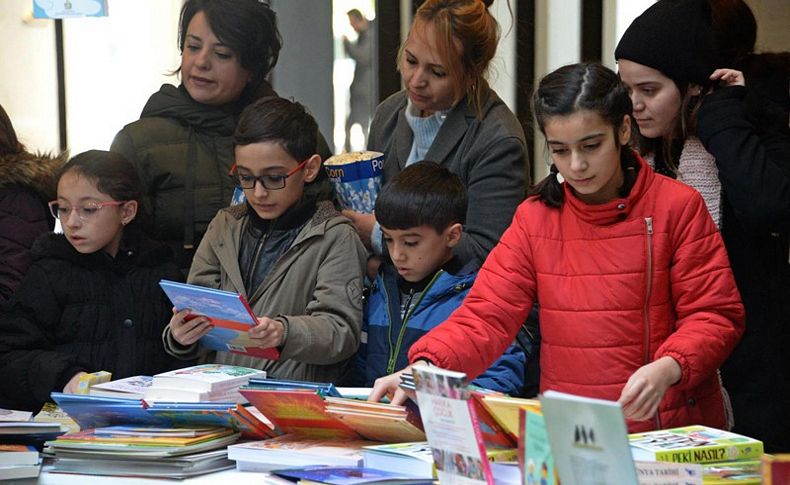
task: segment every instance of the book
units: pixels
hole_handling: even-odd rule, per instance
[[[143,399],[145,392],[151,386],[153,377],[149,376],[134,376],[103,383],[95,384],[90,387],[88,394],[91,395],[105,397],[115,397],[131,399]]]
[[[441,483],[493,484],[494,480],[477,419],[466,383],[466,375],[462,373],[446,370],[431,366],[414,366],[412,371],[418,402],[423,424],[432,453],[438,477]]]
[[[45,402],[41,410],[34,416],[33,421],[40,423],[57,423],[63,431],[78,431],[80,428],[78,424],[72,418],[53,402]],[[53,437],[47,439],[54,439],[54,435]]]
[[[317,466],[304,466],[306,467],[275,470],[271,473],[293,481],[300,481],[323,483],[331,485],[362,485],[366,484],[387,485],[413,485],[422,484],[431,485],[433,482],[431,478],[421,478],[407,474],[361,467]]]
[[[0,466],[0,481],[38,477],[40,472],[41,464],[41,460],[37,464],[29,465]],[[9,483],[8,481],[3,483]]]
[[[177,310],[190,309],[190,317],[203,316],[209,320],[213,327],[211,331],[200,339],[200,345],[209,349],[249,355],[260,358],[272,360],[279,360],[279,351],[275,348],[262,349],[248,336],[248,331],[258,324],[258,320],[244,297],[238,293],[165,280],[161,280],[160,285]]]
[[[247,402],[245,398],[238,392],[238,388],[234,388],[212,392],[194,390],[177,388],[155,387],[151,387],[144,393],[144,400],[149,404],[162,401],[167,402],[196,403],[223,402],[221,403],[238,403],[242,404]]]
[[[164,428],[165,433],[159,432],[163,428],[151,427],[145,427],[149,431],[145,432],[138,428],[138,432],[130,434],[128,430],[133,428],[112,426],[66,434],[57,438],[56,442],[60,444],[67,443],[92,443],[122,446],[137,445],[152,447],[169,447],[195,445],[235,434],[233,430],[221,427],[202,429],[197,433],[190,436],[174,436],[170,434],[171,429]],[[120,429],[120,433],[115,432]]]
[[[394,472],[406,472],[422,478],[436,478],[431,449],[427,441],[417,441],[419,442],[384,444],[372,445],[364,447],[363,454],[364,467]]]
[[[546,429],[545,421],[542,412],[531,407],[521,407],[520,412],[519,455],[519,464],[521,468],[525,483],[544,483],[548,485],[559,485],[553,456]]]
[[[700,425],[690,426],[633,434],[629,438],[632,454],[635,460],[652,461],[665,461],[681,463],[708,463],[737,460],[758,459],[763,453],[763,445],[761,441],[734,433]]]
[[[0,466],[18,466],[35,465],[39,463],[39,451],[32,445],[0,443]]]
[[[32,416],[32,412],[6,409],[0,407],[0,421],[16,421],[14,422],[28,421]]]
[[[579,485],[612,484],[637,485],[637,473],[631,456],[625,420],[621,406],[616,402],[573,395],[549,390],[540,397],[541,407],[550,444],[560,482],[564,485]]]
[[[158,421],[164,425],[181,427],[208,426],[216,426],[233,429],[240,432],[245,439],[263,439],[276,436],[280,434],[267,419],[258,413],[254,413],[248,410],[242,405],[230,403],[179,403],[157,402],[150,405],[146,410],[150,414],[156,416]]]
[[[307,390],[316,391],[320,396],[327,397],[352,397],[341,394],[339,390],[335,387],[333,383],[328,383],[305,381],[299,381],[283,379],[267,378],[251,378],[246,388],[277,390]]]
[[[293,435],[285,435],[262,441],[249,442],[236,444],[228,447],[228,457],[237,462],[237,469],[247,471],[269,471],[286,467],[294,467],[311,465],[344,466],[361,466],[363,459],[362,448],[376,443],[364,440],[356,440],[343,438],[337,439],[316,439]]]
[[[517,441],[514,436],[506,431],[488,411],[486,407],[481,403],[484,395],[484,390],[470,390],[471,399],[470,403],[474,408],[474,410],[477,415],[481,433],[486,448],[511,448],[517,445]]]
[[[761,460],[764,485],[777,485],[790,483],[790,454],[786,453],[772,455],[763,455]]]
[[[53,392],[50,396],[64,412],[79,425],[80,429],[85,429],[116,425],[158,425],[162,423],[155,416],[147,412],[142,400],[61,393]]]
[[[355,399],[326,397],[324,401],[326,412],[341,421],[365,439],[395,443],[399,442],[422,441],[426,439],[418,412],[407,406],[398,406],[387,403],[362,401]]]
[[[238,366],[222,364],[203,364],[170,371],[158,374],[153,377],[151,388],[161,387],[174,389],[197,390],[205,392],[216,392],[240,387],[247,384],[251,378],[265,377],[266,372],[261,370]]]
[[[86,475],[94,475],[157,478],[181,479],[227,469],[233,468],[236,464],[227,458],[227,450],[221,449],[182,456],[166,457],[151,459],[147,458],[137,459],[120,459],[110,456],[99,456],[91,455],[90,458],[66,457],[60,456],[53,465],[49,473],[68,473]]]
[[[335,438],[362,439],[360,435],[343,422],[326,412],[324,399],[316,390],[283,390],[244,388],[239,390],[246,399],[284,433],[319,439]]]
[[[508,434],[515,444],[519,438],[519,410],[523,407],[529,407],[536,410],[540,410],[540,401],[533,399],[517,398],[499,394],[487,393],[478,395],[481,403],[487,411]]]
[[[639,485],[703,485],[703,469],[700,464],[660,462],[656,461],[651,462],[641,461],[635,462]]]

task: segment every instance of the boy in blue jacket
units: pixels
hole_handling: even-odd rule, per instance
[[[407,353],[412,344],[427,332],[441,323],[460,305],[472,286],[479,268],[474,262],[462,266],[452,250],[461,240],[467,205],[465,187],[457,176],[435,163],[423,161],[408,166],[383,188],[376,201],[375,216],[381,227],[388,256],[380,268],[364,310],[361,345],[355,359],[356,377],[364,386],[372,386],[377,378],[388,375],[408,365]],[[483,374],[471,383],[481,387],[518,396],[523,388],[526,356],[519,346],[513,345]]]

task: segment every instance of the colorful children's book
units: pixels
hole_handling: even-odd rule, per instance
[[[532,399],[517,398],[498,394],[489,393],[481,395],[480,401],[487,411],[508,434],[515,444],[518,442],[519,416],[519,409],[523,407],[529,407],[535,410],[540,410],[540,400]]]
[[[718,463],[711,463],[702,465],[703,472],[703,485],[735,485],[737,484],[747,485],[771,484],[768,480],[763,480],[765,469],[761,464],[761,460],[741,460]],[[776,483],[790,483],[790,472],[785,477],[785,481],[779,481]]]
[[[353,397],[342,395],[333,383],[328,383],[305,381],[301,381],[270,378],[251,378],[248,384],[248,388],[276,390],[308,390],[315,391],[320,395],[324,397]]]
[[[433,481],[429,478],[420,478],[407,474],[367,468],[354,467],[322,466],[305,466],[307,467],[277,470],[273,470],[274,474],[292,481],[297,481],[301,483],[314,482],[332,485],[364,485],[368,484],[385,485],[413,485],[422,484],[431,485]]]
[[[261,370],[238,366],[222,364],[203,364],[166,372],[155,375],[149,390],[159,388],[178,389],[211,393],[218,393],[235,389],[247,384],[251,379],[265,377],[266,372]]]
[[[418,412],[407,406],[396,406],[391,404],[362,401],[355,399],[326,397],[325,402],[325,409],[328,414],[338,419],[366,439],[393,443],[425,440],[425,435]]]
[[[248,331],[259,323],[246,300],[242,295],[232,292],[165,280],[161,280],[160,285],[167,295],[177,310],[190,309],[190,317],[203,316],[209,319],[213,326],[212,330],[199,340],[201,345],[212,350],[232,352],[272,360],[279,360],[279,351],[275,348],[262,349],[249,337]]]
[[[157,425],[161,423],[157,418],[146,411],[141,400],[104,397],[87,395],[68,394],[52,392],[51,396],[61,409],[84,429],[116,425]]]
[[[465,374],[446,370],[430,366],[415,366],[412,370],[423,425],[432,450],[433,458],[439,480],[443,484],[463,483],[468,484],[481,484],[486,483],[492,485],[494,481],[477,417],[471,402]]]
[[[512,448],[516,446],[517,442],[512,435],[505,430],[489,412],[482,402],[485,395],[484,390],[470,390],[471,399],[469,404],[472,405],[477,416],[481,432],[486,448],[490,449],[499,448]]]
[[[284,435],[275,438],[262,441],[239,443],[228,448],[228,457],[237,462],[237,469],[245,471],[267,471],[289,467],[295,467],[311,465],[362,466],[362,448],[376,443],[370,441],[345,439],[316,439],[293,435]]]
[[[558,479],[544,419],[542,412],[531,407],[521,407],[520,412],[519,453],[519,465],[522,469],[525,484],[537,484],[544,483],[548,485],[559,485]]]
[[[415,476],[428,479],[436,477],[431,448],[427,441],[419,441],[408,443],[397,443],[366,446],[363,452],[364,467],[378,469],[393,472],[406,472]]]
[[[34,446],[21,444],[8,444],[0,443],[0,467],[13,466],[35,465],[39,463],[39,455],[38,451]]]
[[[759,459],[763,452],[763,445],[761,441],[734,433],[700,425],[690,426],[629,435],[632,454],[635,460],[654,461],[665,461],[683,463],[708,463],[737,460]]]
[[[616,402],[584,397],[553,391],[546,391],[540,398],[547,433],[560,481],[564,485],[614,484],[629,485],[637,485],[636,469],[630,455],[626,423],[621,406]]]
[[[99,384],[95,384],[90,387],[88,394],[96,396],[109,397],[114,397],[130,399],[143,399],[145,393],[152,383],[152,376],[135,376]]]

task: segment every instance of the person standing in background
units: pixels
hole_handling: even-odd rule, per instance
[[[351,151],[351,130],[354,124],[360,124],[364,138],[363,145],[367,142],[367,138],[370,121],[375,107],[374,62],[375,58],[374,51],[374,25],[357,9],[352,9],[347,12],[350,24],[357,34],[357,41],[352,43],[347,37],[343,36],[343,44],[346,54],[355,61],[354,77],[349,89],[350,101],[350,109],[346,124],[345,151]]]
[[[65,161],[65,155],[54,157],[42,154],[30,154],[19,140],[9,117],[0,105],[0,304],[7,302],[13,294],[31,263],[31,248],[35,239],[40,235],[52,230],[54,221],[50,216],[46,203],[55,197],[56,190],[56,174]]]

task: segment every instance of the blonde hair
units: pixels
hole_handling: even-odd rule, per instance
[[[465,94],[478,117],[482,117],[482,93],[487,90],[488,84],[486,79],[490,62],[495,55],[499,39],[500,30],[497,22],[487,9],[493,0],[426,0],[417,11],[412,26],[412,31],[421,24],[433,24],[436,34],[437,54],[442,61],[451,80],[454,100],[460,100]],[[401,46],[398,58],[402,56],[404,46]]]

